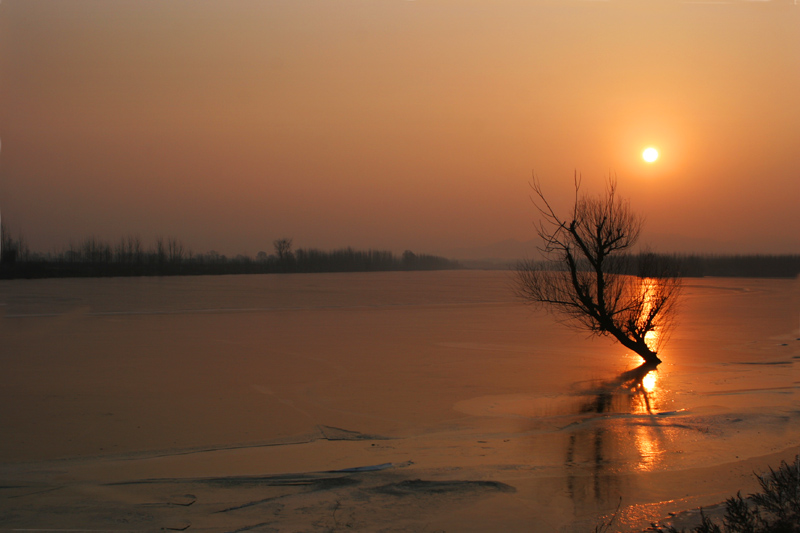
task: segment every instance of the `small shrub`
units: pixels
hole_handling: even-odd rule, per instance
[[[792,465],[783,461],[777,470],[770,468],[770,472],[757,477],[762,491],[742,499],[740,493],[726,501],[726,508],[722,528],[703,513],[701,508],[701,523],[689,532],[702,533],[800,533],[800,456],[796,456]],[[671,526],[663,528],[653,524],[652,530],[661,533],[686,533],[686,530],[678,530]]]

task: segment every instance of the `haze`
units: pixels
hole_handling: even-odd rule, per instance
[[[447,254],[510,239],[526,241],[534,236],[528,184],[533,170],[560,207],[570,203],[573,171],[582,172],[587,189],[599,189],[608,173],[617,174],[620,193],[648,218],[644,238],[659,251],[797,252],[800,244],[800,8],[794,1],[714,2],[355,0],[332,1],[71,1],[5,0],[0,5],[0,206],[4,223],[23,232],[33,250],[50,251],[91,235],[112,241],[126,234],[178,236],[193,250],[256,254],[278,237],[293,237],[296,246],[328,248],[348,246]],[[647,165],[640,155],[648,145],[659,149],[658,161]]]

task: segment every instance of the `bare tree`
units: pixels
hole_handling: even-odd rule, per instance
[[[142,248],[139,236],[129,235],[125,237],[122,237],[118,243],[114,248],[114,260],[118,263],[124,263],[128,264],[141,262]]]
[[[27,260],[30,254],[28,245],[21,231],[16,239],[12,236],[11,232],[7,224],[0,225],[0,263],[9,264],[13,263],[20,259]]]
[[[165,244],[164,239],[161,235],[156,238],[156,246],[155,253],[156,259],[158,264],[161,265],[165,263],[167,258],[167,253]]]
[[[569,324],[599,336],[609,335],[642,357],[647,364],[661,363],[656,353],[668,335],[681,287],[680,280],[673,269],[652,254],[631,255],[630,251],[640,234],[644,219],[631,211],[629,204],[616,196],[616,179],[610,177],[604,196],[580,195],[580,177],[575,174],[575,197],[572,212],[568,218],[560,218],[546,199],[539,182],[534,176],[531,186],[535,194],[531,199],[542,216],[535,227],[544,244],[540,249],[545,261],[521,261],[516,268],[516,287],[518,295],[530,304],[545,304]]]
[[[278,239],[273,242],[274,248],[279,261],[283,262],[289,259],[289,257],[293,255],[291,248],[292,248],[292,239],[286,238]]]
[[[278,259],[282,261],[288,257],[292,252],[292,239],[287,239],[277,239],[271,243],[275,248],[275,252],[278,256]]]
[[[176,238],[171,237],[167,239],[167,250],[169,262],[177,264],[182,262],[184,258],[185,251],[183,243]]]
[[[292,272],[296,270],[296,259],[293,251],[292,250],[292,239],[288,238],[284,238],[273,241],[273,245],[278,259],[277,265],[280,271],[285,272]]]

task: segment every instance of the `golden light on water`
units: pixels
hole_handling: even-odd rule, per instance
[[[631,411],[634,414],[647,415],[657,413],[662,403],[662,392],[658,386],[658,380],[656,371],[649,371],[631,390],[632,396]]]
[[[659,464],[664,451],[661,440],[662,436],[658,427],[657,419],[652,419],[655,425],[647,424],[636,424],[633,435],[635,445],[640,458],[636,468],[642,471],[651,471]],[[651,371],[642,378],[640,387],[638,391],[639,401],[634,404],[634,413],[642,415],[652,415],[658,412],[663,399],[663,393],[658,386],[658,375],[656,371]]]
[[[658,345],[659,335],[658,331],[653,330],[646,333],[644,339],[646,344],[651,350],[656,351]]]
[[[657,375],[655,371],[651,371],[643,378],[642,383],[643,388],[646,393],[650,393],[654,392],[657,384]]]
[[[640,457],[640,461],[636,466],[637,470],[644,471],[651,471],[658,465],[664,452],[663,448],[660,441],[657,428],[648,426],[638,426],[634,434],[635,444]]]
[[[645,278],[641,280],[640,288],[643,298],[643,305],[641,310],[639,319],[644,325],[648,320],[653,307],[653,303],[654,295],[658,289],[658,281],[651,278]],[[658,330],[650,330],[645,333],[644,339],[646,344],[652,351],[656,352],[658,347],[660,338]]]
[[[663,374],[659,374],[652,366],[644,364],[629,372],[634,378],[629,382],[630,414],[638,415],[631,420],[628,429],[638,457],[634,467],[640,471],[654,471],[663,462],[665,453],[665,442],[669,435],[662,426],[670,426],[658,414],[668,411],[671,398],[670,392],[664,388]],[[663,310],[665,290],[669,290],[669,286],[664,286],[662,281],[657,278],[643,278],[638,288],[640,292],[639,305],[634,311],[637,334],[643,335],[645,344],[655,353],[668,334],[663,322],[658,321],[658,311]],[[630,354],[635,359],[636,355]]]

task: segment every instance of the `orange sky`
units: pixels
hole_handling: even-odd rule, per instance
[[[51,252],[89,235],[107,239],[138,233],[148,244],[158,235],[177,235],[193,250],[256,254],[278,237],[294,237],[295,246],[329,248],[344,246],[439,253],[511,239],[525,241],[534,237],[527,183],[533,170],[559,206],[570,200],[573,170],[582,172],[587,190],[599,189],[610,171],[618,175],[619,189],[648,220],[643,238],[659,250],[800,252],[800,7],[792,0],[714,2],[532,0],[254,0],[250,1],[100,0],[3,0],[0,6],[0,206],[4,222],[23,231],[33,249]],[[642,162],[641,151],[655,145],[662,155],[652,166]]]

